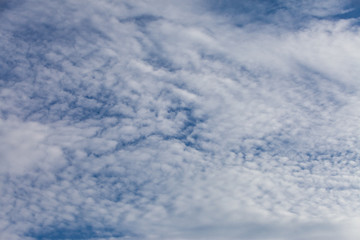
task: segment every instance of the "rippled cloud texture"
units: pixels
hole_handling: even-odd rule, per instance
[[[9,240],[79,239],[132,239],[195,240],[199,239],[282,240],[355,240],[359,236],[360,190],[360,51],[359,2],[320,0],[237,1],[233,0],[179,1],[151,0],[77,0],[50,1],[46,0],[4,1],[0,1],[0,237]]]

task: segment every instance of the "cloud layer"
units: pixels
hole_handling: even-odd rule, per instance
[[[251,4],[244,1],[183,1],[177,4],[166,1],[4,1],[0,3],[0,138],[0,237],[6,239],[285,239],[293,240],[312,239],[353,239],[360,234],[357,229],[359,205],[360,181],[359,77],[360,49],[358,18],[345,14],[354,10],[355,3],[332,1],[256,1]]]

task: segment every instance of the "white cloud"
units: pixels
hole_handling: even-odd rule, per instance
[[[357,81],[359,56],[358,27],[353,20],[339,20],[308,18],[299,29],[276,20],[283,15],[295,22],[299,15],[291,16],[292,9],[302,8],[301,15],[328,16],[342,11],[343,6],[332,1],[308,2],[287,2],[287,9],[277,10],[266,17],[268,21],[253,21],[251,17],[238,18],[224,17],[222,11],[211,11],[200,1],[175,4],[164,1],[113,2],[83,1],[49,2],[36,0],[23,2],[2,12],[0,24],[1,40],[7,48],[0,48],[0,70],[0,140],[1,184],[0,205],[5,207],[0,216],[0,237],[8,239],[69,239],[79,237],[91,239],[352,239],[356,237],[359,185],[359,92]],[[259,2],[253,10],[264,14],[267,5]]]
[[[49,129],[47,127],[35,122],[31,122],[23,123],[16,119],[10,119],[8,120],[1,120],[0,124],[1,132],[0,148],[1,156],[0,158],[2,167],[1,171],[2,173],[23,174],[32,170],[32,168],[41,168],[46,171],[50,171],[55,168],[55,169],[67,164],[63,160],[61,148],[55,145],[50,145],[46,143],[47,134]]]

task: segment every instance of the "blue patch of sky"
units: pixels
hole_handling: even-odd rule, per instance
[[[150,135],[148,136],[141,136],[131,140],[127,141],[119,141],[116,146],[115,149],[115,150],[119,150],[129,147],[133,146],[137,146],[141,143],[145,141]]]
[[[345,19],[360,18],[360,1],[356,0],[352,0],[346,5],[344,9],[348,9],[349,10],[343,13],[332,16],[330,17],[337,20],[338,19]]]
[[[170,60],[163,56],[164,55],[159,53],[162,51],[153,51],[149,53],[147,57],[142,60],[149,64],[156,70],[160,69],[164,69],[170,72],[174,72],[178,70],[180,70],[180,68],[175,66],[174,65]]]
[[[271,24],[275,24],[273,16],[283,10],[288,11],[291,10],[285,6],[282,1],[274,0],[266,1],[260,0],[248,1],[226,0],[212,0],[207,3],[211,10],[217,13],[227,17],[232,21],[235,26],[242,27],[248,24],[252,23]],[[289,22],[286,24],[290,24]]]
[[[318,19],[334,20],[358,18],[360,17],[360,3],[358,0],[344,1],[343,9],[339,9],[339,14],[330,14],[326,16],[320,16],[312,15],[311,13],[303,12],[296,7],[289,7],[290,5],[285,4],[286,2],[282,0],[267,0],[242,1],[232,0],[212,0],[207,2],[207,4],[211,10],[221,15],[226,16],[232,21],[235,26],[242,27],[246,25],[255,23],[266,24],[270,24],[292,29],[300,29],[305,26],[309,20]],[[340,12],[344,11],[344,13]]]
[[[151,37],[147,31],[147,27],[149,24],[164,19],[158,16],[150,15],[140,15],[136,16],[122,19],[118,19],[119,22],[124,23],[133,23],[137,25],[139,30],[145,34],[152,45],[150,46],[144,43],[143,39],[139,37],[134,37],[137,41],[142,47],[145,52],[147,52],[147,56],[144,58],[142,60],[151,65],[155,69],[164,69],[170,72],[174,72],[180,69],[180,68],[176,66],[171,62],[169,58],[165,56],[162,49],[161,44],[159,44],[157,40],[151,39]]]
[[[120,173],[112,170],[112,166],[107,166],[95,173],[91,175],[92,181],[96,183],[97,193],[103,199],[116,203],[120,202],[132,205],[137,208],[143,208],[142,199],[145,198],[152,202],[158,198],[156,192],[168,192],[167,181],[166,181],[169,176],[173,177],[177,174],[165,172],[159,169],[156,173],[148,171],[148,166],[156,159],[149,159],[142,167],[143,171],[132,169],[131,163],[128,162],[121,164],[125,169],[124,173]],[[178,173],[180,173],[183,169],[179,169]],[[180,175],[176,176],[180,178]],[[151,190],[151,193],[148,191]]]
[[[143,39],[139,38],[135,38],[142,47],[145,52],[147,52],[147,55],[142,60],[150,65],[156,70],[161,69],[165,69],[166,71],[173,72],[180,70],[180,67],[175,65],[166,55],[161,45],[162,44],[157,41],[158,40],[152,39],[150,35],[147,35],[148,40],[150,41],[152,45],[150,46],[144,43]]]
[[[11,9],[17,6],[18,6],[24,2],[24,0],[3,0],[1,1],[0,2],[0,13],[7,10]]]
[[[46,229],[29,231],[25,236],[33,238],[37,240],[67,240],[65,239],[81,240],[99,238],[118,238],[128,236],[135,237],[135,235],[127,231],[120,232],[111,228],[105,228],[97,229],[90,225],[80,227],[69,227],[71,226],[65,227],[47,227]]]
[[[52,42],[57,39],[60,35],[58,30],[56,26],[57,25],[46,23],[41,23],[33,24],[35,23],[31,23],[27,26],[23,26],[13,33],[13,38],[25,41],[30,44],[39,45],[44,45],[49,42],[51,41]],[[61,39],[69,35],[65,35],[60,38]]]
[[[163,18],[157,16],[146,14],[142,15],[140,15],[132,17],[124,18],[119,18],[118,21],[122,23],[133,23],[137,25],[137,26],[141,28],[145,28],[148,24],[161,19]]]
[[[59,84],[59,90],[49,92],[45,90],[47,86],[52,87],[52,81],[44,81],[39,83],[34,83],[35,88],[34,88],[29,100],[32,104],[28,109],[24,109],[24,118],[30,120],[37,120],[41,122],[45,122],[63,119],[69,119],[75,122],[82,121],[88,119],[100,119],[104,117],[125,117],[120,113],[111,112],[111,108],[118,103],[118,99],[113,91],[102,86],[98,87],[94,93],[92,86],[86,86],[82,84],[78,85],[67,86],[66,84]],[[66,104],[67,108],[57,108],[57,105],[61,106],[62,104]],[[126,99],[122,102],[128,105],[134,105],[134,103],[127,103]],[[82,100],[86,101],[88,100],[92,102],[91,104],[83,103]]]
[[[280,8],[283,8],[280,2],[276,0],[265,1],[261,0],[246,1],[228,0],[211,0],[207,3],[210,4],[210,8],[215,11],[225,14],[232,15],[244,14],[244,13],[248,14],[251,13],[255,14],[260,18],[262,17],[261,14],[271,14],[275,12]]]

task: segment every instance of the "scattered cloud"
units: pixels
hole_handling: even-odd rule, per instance
[[[0,139],[0,207],[0,238],[9,239],[228,239],[331,239],[354,240],[358,235],[359,185],[360,103],[358,82],[360,58],[358,52],[360,48],[358,19],[344,14],[355,11],[357,5],[350,2],[328,1],[256,1],[250,4],[245,1],[184,1],[176,4],[165,1],[30,1],[0,1]]]

